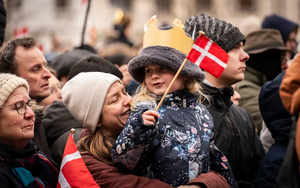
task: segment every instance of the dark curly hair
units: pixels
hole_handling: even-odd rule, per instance
[[[18,38],[11,40],[1,49],[0,54],[0,72],[7,73],[12,73],[17,75],[18,70],[17,63],[15,59],[15,52],[17,47],[20,46],[26,48],[24,49],[29,49],[36,46],[36,42],[34,38],[30,36],[25,36],[27,37]]]

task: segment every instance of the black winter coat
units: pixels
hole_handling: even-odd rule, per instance
[[[238,106],[234,105],[230,98],[233,94],[233,90],[232,87],[226,87],[218,89],[212,86],[206,84],[202,84],[205,93],[212,97],[210,103],[206,100],[204,103],[212,116],[214,121],[214,131],[215,145],[224,153],[228,160],[240,188],[255,187],[255,181],[258,169],[265,152],[260,141],[258,136],[255,131],[255,125],[249,113],[244,109]]]
[[[41,124],[45,132],[47,142],[49,146],[51,158],[54,160],[59,169],[61,163],[64,150],[71,128],[75,128],[76,131],[74,137],[76,143],[80,138],[80,134],[82,129],[82,125],[73,117],[65,106],[63,102],[59,101],[54,101],[52,105],[48,106],[45,111]]]

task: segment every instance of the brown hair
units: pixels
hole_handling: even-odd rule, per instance
[[[97,127],[94,133],[95,134],[90,134],[86,136],[79,140],[78,144],[77,142],[77,147],[81,154],[90,154],[100,161],[104,162],[107,164],[111,165],[115,164],[112,161],[111,157],[111,153],[112,147],[115,141],[115,139],[114,138],[103,135],[101,128],[102,127]]]
[[[138,87],[136,93],[133,98],[133,101],[131,105],[131,110],[136,111],[136,104],[142,101],[152,101],[155,105],[155,109],[156,107],[156,102],[154,98],[150,96],[150,90],[148,89],[144,80],[142,84]],[[185,89],[186,87],[189,91],[191,93],[197,96],[198,96],[197,102],[203,103],[202,102],[205,100],[210,101],[210,96],[203,93],[202,90],[203,90],[201,86],[194,78],[191,78],[185,81]]]
[[[20,46],[26,49],[29,49],[36,46],[36,42],[34,38],[30,36],[28,36],[26,37],[18,38],[11,40],[4,46],[0,52],[0,72],[9,73],[15,74],[18,75],[18,70],[17,63],[15,60],[15,52],[17,47]]]

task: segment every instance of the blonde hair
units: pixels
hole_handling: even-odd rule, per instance
[[[142,84],[138,87],[136,93],[133,98],[133,101],[131,106],[131,110],[135,111],[136,110],[136,104],[140,102],[146,101],[150,101],[154,103],[156,109],[156,100],[152,97],[150,95],[150,90],[148,89],[144,80]],[[208,102],[210,98],[210,97],[202,92],[202,90],[203,90],[201,86],[195,79],[191,78],[189,78],[189,79],[185,81],[185,89],[186,87],[189,91],[191,93],[197,96],[199,96],[197,100],[197,102],[203,103],[202,102],[206,99]]]
[[[84,137],[78,141],[77,146],[77,147],[80,152],[80,154],[90,154],[100,161],[101,161],[107,164],[111,165],[115,164],[112,161],[111,157],[111,153],[112,147],[115,141],[116,140],[111,137],[105,136],[102,132],[101,127],[97,127],[94,133],[95,134],[90,134]]]

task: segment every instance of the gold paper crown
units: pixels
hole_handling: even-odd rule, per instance
[[[167,30],[159,30],[155,25],[156,21],[157,23],[156,15],[155,15],[148,21],[147,26],[143,40],[143,48],[150,46],[165,46],[170,47],[176,49],[181,52],[187,54],[189,53],[194,43],[193,39],[189,38],[183,30],[184,26],[179,19],[175,18],[173,22],[174,26],[175,25],[173,29]]]

